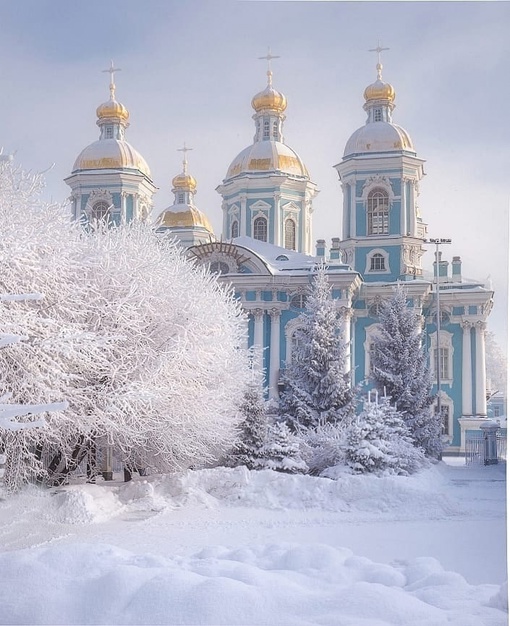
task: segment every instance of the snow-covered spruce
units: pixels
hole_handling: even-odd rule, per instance
[[[420,329],[419,320],[414,309],[407,304],[406,291],[402,285],[397,285],[391,298],[381,303],[379,332],[374,341],[372,356],[372,368],[371,379],[381,395],[387,395],[402,415],[405,423],[416,446],[424,448],[426,454],[432,457],[439,457],[442,449],[441,434],[441,417],[430,408],[434,400],[431,394],[431,379],[424,347],[425,335]]]
[[[270,425],[268,431],[266,444],[264,450],[264,463],[263,468],[292,474],[299,473],[306,473],[308,469],[307,465],[301,457],[299,440],[290,430],[287,425],[282,422],[277,422]]]
[[[346,421],[354,412],[354,392],[350,384],[350,376],[344,372],[347,346],[339,324],[339,316],[331,296],[331,289],[324,267],[319,267],[309,291],[305,310],[298,318],[301,325],[295,334],[296,342],[292,362],[286,371],[284,378],[284,390],[282,394],[279,409],[281,417],[294,432],[315,429],[328,423],[335,423]]]
[[[46,458],[47,472],[66,471],[92,443],[100,439],[112,442],[120,456],[160,470],[169,470],[205,463],[220,455],[232,440],[235,431],[239,389],[247,379],[246,358],[241,346],[245,327],[239,304],[206,270],[192,266],[172,244],[159,240],[149,228],[141,224],[87,233],[70,219],[65,207],[42,204],[38,195],[43,183],[41,177],[29,175],[9,162],[0,166],[0,260],[2,264],[0,291],[7,294],[40,293],[46,297],[39,300],[1,300],[0,305],[1,332],[29,338],[0,350],[3,391],[11,391],[16,403],[48,404],[66,399],[70,405],[64,412],[47,414],[45,428],[2,433],[7,453],[6,479],[12,487],[41,476],[40,457]]]
[[[223,464],[228,467],[243,465],[250,469],[261,469],[266,467],[264,460],[268,426],[266,407],[261,379],[253,372],[252,380],[247,385],[240,407],[240,412],[243,419],[239,427],[238,439],[231,450],[223,459]]]
[[[423,467],[426,462],[422,448],[414,446],[401,415],[386,398],[379,402],[370,402],[365,403],[364,409],[347,429],[345,457],[348,466],[356,473],[391,473],[408,475]]]

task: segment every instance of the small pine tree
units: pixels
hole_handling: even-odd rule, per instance
[[[266,409],[262,387],[259,380],[253,380],[247,387],[240,407],[240,411],[244,418],[239,427],[239,439],[234,445],[230,453],[224,460],[226,466],[233,467],[244,465],[249,469],[260,469],[264,467],[265,447],[268,427]]]
[[[350,384],[350,375],[343,373],[347,347],[338,322],[338,314],[331,296],[331,288],[323,265],[318,271],[310,288],[305,311],[299,317],[302,326],[296,333],[297,345],[293,355],[293,360],[284,377],[284,390],[281,397],[279,410],[281,419],[287,423],[293,432],[316,429],[328,423],[337,423],[345,420],[354,413],[354,392]]]
[[[423,466],[425,459],[423,449],[415,447],[400,413],[388,401],[384,400],[380,403],[367,402],[362,412],[347,429],[346,461],[348,466],[356,473],[388,472],[407,475],[413,473]]]
[[[291,432],[287,425],[281,422],[277,422],[269,427],[267,442],[264,451],[264,468],[292,474],[299,473],[306,473],[308,469],[306,463],[302,460],[300,455],[299,440]]]
[[[434,399],[430,392],[432,384],[424,346],[424,333],[420,332],[414,310],[408,307],[404,288],[398,284],[392,297],[382,304],[380,316],[380,331],[374,342],[371,379],[381,395],[388,395],[403,417],[405,423],[416,446],[422,447],[429,456],[439,458],[442,449],[441,434],[441,418],[430,409]]]

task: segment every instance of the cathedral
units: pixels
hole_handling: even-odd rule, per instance
[[[283,132],[288,98],[274,87],[269,55],[266,87],[252,98],[254,140],[232,160],[217,188],[223,214],[222,234],[215,234],[206,215],[195,205],[196,179],[188,172],[187,147],[183,146],[183,170],[172,179],[173,204],[152,218],[152,198],[157,189],[145,160],[125,139],[130,112],[116,99],[113,63],[110,69],[110,98],[96,109],[100,137],[80,152],[66,181],[70,188],[73,217],[84,222],[100,219],[116,224],[152,219],[157,233],[177,239],[190,258],[208,267],[233,288],[248,318],[247,346],[257,347],[270,399],[278,398],[282,374],[291,359],[300,315],[306,305],[307,290],[319,264],[325,264],[348,347],[344,370],[351,373],[353,385],[369,377],[371,347],[377,331],[380,302],[389,297],[398,281],[405,284],[409,304],[423,322],[435,393],[439,392],[444,438],[449,453],[464,452],[467,431],[477,429],[487,416],[485,352],[485,329],[494,294],[482,284],[463,278],[461,257],[444,260],[437,244],[434,267],[424,275],[421,259],[427,239],[427,227],[418,208],[419,187],[424,173],[424,161],[416,152],[410,134],[393,120],[396,96],[394,87],[383,80],[379,47],[376,78],[363,92],[366,122],[347,139],[343,155],[335,166],[343,194],[342,233],[327,243],[325,239],[312,240],[313,201],[318,191],[301,157],[285,142]]]

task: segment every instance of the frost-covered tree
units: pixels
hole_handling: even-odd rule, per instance
[[[387,472],[407,475],[415,472],[425,464],[424,451],[414,445],[400,413],[385,398],[381,402],[366,402],[363,410],[347,428],[345,456],[347,465],[356,473],[378,473]]]
[[[229,467],[244,465],[249,469],[262,469],[265,465],[265,449],[268,427],[268,419],[261,378],[253,369],[253,357],[252,360],[252,378],[246,387],[240,407],[242,421],[239,427],[239,436],[232,449],[224,458],[224,464]]]
[[[205,270],[190,264],[174,244],[159,239],[146,225],[139,224],[88,233],[71,221],[65,208],[55,205],[45,205],[40,199],[43,178],[25,173],[11,163],[0,163],[0,291],[11,294],[40,293],[45,297],[35,301],[0,301],[0,331],[27,338],[0,351],[1,392],[10,391],[15,403],[49,404],[65,398],[70,406],[60,414],[47,414],[45,428],[18,431],[7,449],[7,467],[25,480],[40,477],[40,467],[33,459],[45,458],[46,473],[67,473],[96,441],[109,441],[121,459],[163,471],[204,463],[216,458],[231,444],[237,423],[238,390],[247,380],[246,358],[242,346],[245,325],[238,302]]]
[[[499,345],[493,332],[487,332],[485,336],[486,340],[486,365],[488,389],[492,392],[500,391],[506,394],[507,384],[507,359],[503,351]]]
[[[441,416],[430,409],[434,399],[431,395],[431,381],[424,344],[425,339],[415,312],[407,303],[405,289],[399,284],[395,289],[392,297],[382,303],[380,310],[380,329],[373,343],[371,380],[378,390],[380,396],[387,395],[402,415],[405,423],[416,446],[423,448],[428,456],[439,457],[442,449],[441,434]]]
[[[306,473],[308,469],[306,464],[301,457],[299,440],[290,430],[287,425],[282,422],[277,422],[269,426],[266,443],[264,450],[264,468],[287,473]]]
[[[294,432],[315,429],[328,423],[336,423],[347,420],[354,412],[354,392],[350,384],[350,375],[343,372],[347,347],[339,323],[339,319],[335,304],[331,297],[331,290],[325,268],[319,267],[309,291],[305,311],[298,317],[301,324],[295,335],[296,343],[291,364],[287,369],[284,379],[284,390],[281,396],[279,412],[282,418]]]

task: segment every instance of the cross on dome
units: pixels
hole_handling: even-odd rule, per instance
[[[109,73],[110,75],[110,82],[109,86],[110,92],[110,97],[113,101],[115,98],[115,88],[116,88],[114,80],[114,76],[115,72],[121,71],[121,68],[116,68],[115,69],[113,60],[111,60],[111,64],[109,68],[101,71],[104,73]]]
[[[271,86],[272,82],[272,78],[271,61],[273,59],[280,58],[280,56],[274,55],[271,54],[271,50],[269,46],[268,47],[268,54],[262,57],[258,57],[259,60],[267,60],[268,67],[267,71],[268,81],[268,86]]]
[[[371,52],[376,52],[378,60],[376,68],[377,68],[378,78],[380,81],[382,78],[382,70],[383,66],[381,62],[381,52],[389,50],[391,48],[385,47],[381,47],[379,40],[376,48],[368,50]]]
[[[188,164],[186,154],[189,150],[190,151],[194,149],[192,148],[187,147],[185,142],[184,141],[183,147],[176,150],[183,152],[183,173],[187,175],[187,166]]]

